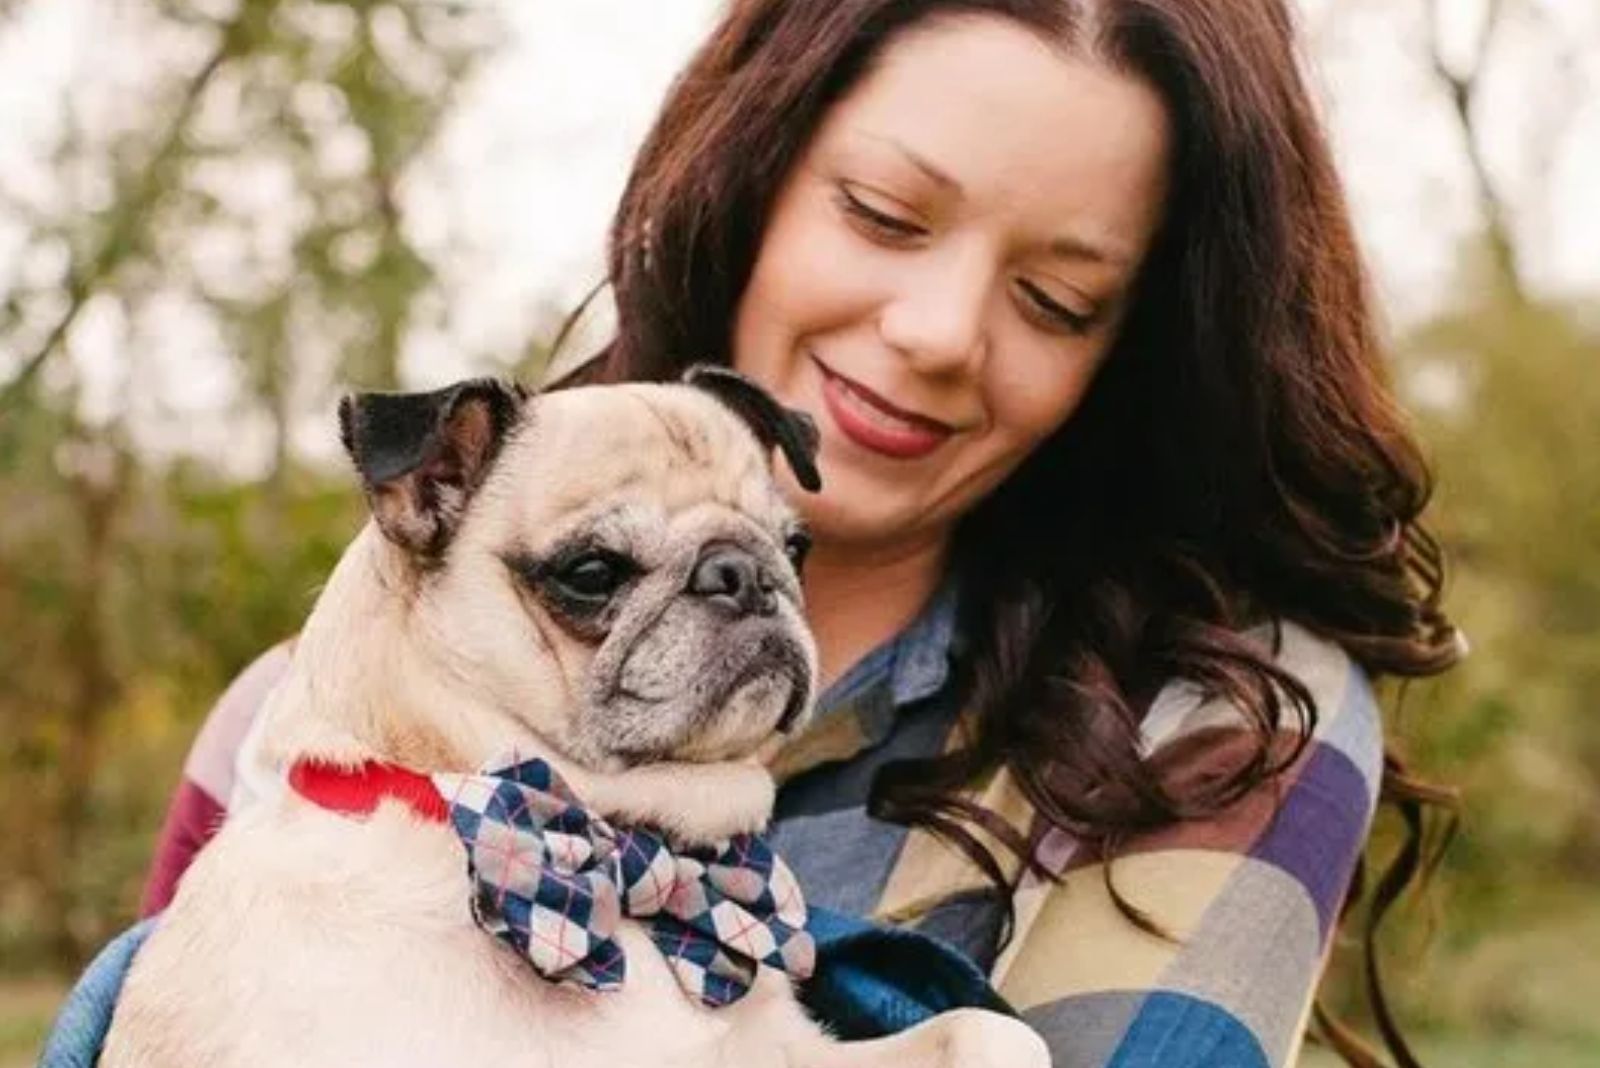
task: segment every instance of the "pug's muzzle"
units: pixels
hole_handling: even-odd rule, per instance
[[[791,567],[768,538],[718,538],[706,542],[678,578],[677,589],[639,588],[620,611],[597,655],[593,671],[599,689],[582,724],[587,745],[630,764],[668,760],[717,760],[748,751],[774,731],[792,731],[810,706],[813,686],[812,657]]]

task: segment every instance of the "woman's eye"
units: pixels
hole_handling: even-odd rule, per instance
[[[1077,312],[1051,297],[1046,291],[1036,284],[1020,278],[1016,284],[1030,313],[1048,327],[1074,334],[1085,334],[1093,324],[1095,319],[1094,313]]]
[[[883,205],[871,203],[859,193],[854,191],[847,185],[841,184],[838,188],[840,202],[847,215],[871,236],[903,242],[925,236],[928,231],[919,223],[887,210]]]
[[[802,531],[797,531],[790,534],[785,540],[785,552],[796,573],[800,572],[812,545],[812,539],[808,534]]]

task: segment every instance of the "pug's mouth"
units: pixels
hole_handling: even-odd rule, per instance
[[[779,664],[769,664],[754,660],[728,687],[720,704],[725,709],[741,703],[741,699],[758,704],[766,704],[771,699],[761,690],[770,690],[777,685],[786,691],[780,716],[771,729],[786,734],[792,730],[805,709],[808,688],[803,678],[796,677],[799,671],[775,673],[769,668],[777,666],[789,667],[786,660]]]
[[[618,678],[605,714],[609,726],[605,747],[611,755],[632,765],[659,761],[714,762],[747,755],[774,732],[789,733],[799,725],[809,706],[812,686],[810,667],[799,643],[785,634],[769,631],[747,645],[748,653],[734,657],[723,655],[687,671],[689,685],[660,692],[646,692],[627,686],[625,670]]]

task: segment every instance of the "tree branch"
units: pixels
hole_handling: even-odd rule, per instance
[[[165,135],[127,194],[116,204],[113,225],[87,263],[75,265],[69,273],[67,287],[68,303],[33,354],[24,361],[19,372],[0,391],[0,412],[4,412],[26,389],[67,334],[94,293],[138,245],[152,207],[160,198],[165,170],[181,149],[183,138],[206,89],[224,63],[233,55],[248,5],[241,5],[241,14],[222,28],[217,48],[186,85],[178,108]]]
[[[1478,202],[1483,216],[1492,262],[1513,299],[1526,304],[1527,298],[1505,203],[1494,185],[1479,143],[1474,108],[1494,35],[1505,11],[1504,0],[1488,0],[1470,64],[1464,72],[1458,73],[1450,68],[1443,55],[1439,22],[1439,0],[1426,0],[1425,16],[1431,65],[1435,73],[1447,90],[1460,128]]]

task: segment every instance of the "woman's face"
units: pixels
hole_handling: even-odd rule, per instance
[[[756,264],[739,306],[733,339],[735,366],[815,418],[821,431],[822,494],[794,494],[820,541],[884,550],[942,543],[957,519],[998,485],[1074,411],[1117,333],[1140,262],[1160,221],[1165,194],[1169,134],[1165,111],[1153,89],[1091,60],[1070,58],[1027,30],[997,17],[969,16],[935,21],[894,41],[871,73],[832,109],[777,198]]]

